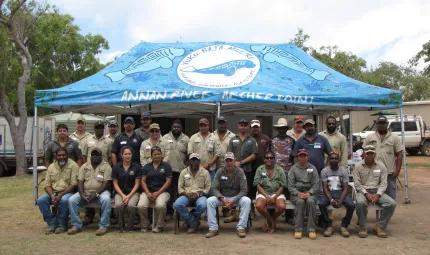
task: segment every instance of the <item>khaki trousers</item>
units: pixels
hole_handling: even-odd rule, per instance
[[[127,211],[128,216],[127,223],[127,227],[131,229],[134,225],[134,217],[136,213],[138,201],[139,199],[139,194],[135,193],[131,198],[129,201],[127,206],[124,206],[122,197],[118,194],[115,195],[114,200],[114,210],[116,215],[118,219],[118,223],[119,227],[124,227],[124,211]]]
[[[167,203],[170,199],[170,195],[168,192],[164,192],[157,197],[155,201],[150,201],[147,196],[144,192],[140,195],[138,206],[138,210],[141,221],[141,228],[148,228],[149,224],[148,215],[148,207],[155,208],[155,213],[154,217],[153,228],[164,228],[164,218],[166,214],[166,209]]]

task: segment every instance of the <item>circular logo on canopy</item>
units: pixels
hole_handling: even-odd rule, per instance
[[[178,77],[184,82],[193,86],[209,88],[230,88],[243,86],[251,82],[256,76],[260,68],[260,61],[255,55],[248,51],[238,47],[223,44],[225,45],[214,45],[198,49],[185,56],[179,64],[177,70]]]

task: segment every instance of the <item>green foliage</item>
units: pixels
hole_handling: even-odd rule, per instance
[[[424,68],[423,73],[425,75],[429,77],[430,77],[430,41],[429,41],[422,46],[422,50],[415,55],[410,61],[410,64],[414,66],[417,66],[420,60],[423,60],[424,62],[429,64]]]

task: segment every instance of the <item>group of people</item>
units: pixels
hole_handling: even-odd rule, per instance
[[[200,217],[206,210],[208,227],[207,238],[218,236],[217,210],[221,206],[226,223],[237,221],[237,236],[245,237],[248,217],[255,217],[255,209],[265,218],[263,230],[269,234],[276,231],[276,219],[284,213],[286,222],[294,223],[294,238],[302,238],[306,218],[309,238],[316,239],[315,221],[325,226],[324,236],[328,237],[334,234],[331,212],[326,208],[330,205],[334,208],[346,207],[346,215],[342,220],[340,232],[343,237],[349,237],[348,226],[355,210],[358,216],[359,236],[363,238],[367,236],[367,205],[372,204],[382,205],[382,213],[373,230],[380,237],[388,237],[384,230],[395,210],[396,178],[400,171],[402,146],[398,137],[387,130],[388,123],[384,115],[377,118],[377,131],[364,141],[364,159],[356,164],[352,174],[356,192],[355,203],[347,193],[349,179],[347,139],[337,130],[335,117],[329,116],[326,120],[326,129],[317,134],[314,120],[296,116],[291,130],[285,118],[280,118],[274,126],[278,134],[272,139],[261,133],[261,121],[241,119],[238,123],[238,135],[227,129],[227,121],[223,116],[217,117],[217,128],[213,133],[209,131],[210,121],[205,118],[199,119],[199,132],[189,137],[182,132],[182,122],[178,120],[173,121],[170,132],[162,136],[159,124],[153,123],[150,114],[146,112],[141,115],[141,127],[135,130],[135,121],[131,116],[124,119],[124,132],[119,135],[117,121],[109,121],[109,134],[104,136],[105,123],[100,121],[94,122],[94,134],[87,133],[85,118],[78,118],[76,125],[77,131],[68,136],[68,128],[64,123],[57,126],[58,139],[48,144],[45,156],[47,171],[45,182],[45,194],[39,197],[37,203],[48,226],[46,234],[66,232],[71,235],[81,232],[83,226],[92,223],[95,213],[94,209],[86,208],[85,219],[81,222],[79,211],[81,206],[94,203],[101,206],[99,228],[95,235],[104,235],[109,227],[112,208],[112,192],[114,213],[118,221],[118,232],[133,231],[136,219],[140,220],[141,232],[147,232],[151,225],[151,209],[155,210],[152,216],[152,232],[157,233],[163,231],[165,221],[172,216],[175,208],[183,221],[188,233],[195,233],[200,225]],[[54,204],[58,209],[58,219],[49,209]],[[295,210],[285,210],[288,199],[294,206]],[[68,229],[69,214],[72,227]]]

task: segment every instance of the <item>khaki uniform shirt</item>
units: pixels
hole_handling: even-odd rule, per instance
[[[94,170],[90,162],[86,163],[79,168],[78,181],[84,181],[84,191],[87,195],[98,190],[106,180],[107,181],[111,180],[112,173],[112,169],[108,163],[102,161],[102,163]]]
[[[339,166],[346,168],[348,167],[348,146],[346,137],[342,134],[340,132],[336,131],[332,134],[330,134],[325,130],[319,133],[319,134],[327,138],[334,152],[338,152],[340,157]],[[328,157],[329,156],[325,155],[325,166],[329,166]]]
[[[366,165],[364,160],[360,160],[362,161],[356,163],[355,167],[353,172],[354,186],[357,192],[360,192],[364,194],[369,193],[375,194],[375,192],[380,195],[384,193],[387,187],[387,170],[382,162],[375,161],[374,165],[370,168]],[[368,191],[373,190],[373,193]]]
[[[111,155],[112,155],[111,151],[113,142],[113,140],[104,136],[102,136],[99,140],[94,134],[86,139],[86,141],[82,147],[82,152],[83,156],[87,157],[87,161],[90,162],[91,157],[91,153],[93,149],[93,148],[97,147],[101,149],[102,151],[102,157],[104,161],[110,163]]]
[[[111,138],[109,139],[115,140],[116,137],[120,135],[119,134],[118,132],[116,135],[112,136],[109,134],[104,137],[109,138]]]
[[[214,195],[218,198],[225,197],[233,198],[234,201],[237,202],[244,196],[246,196],[247,192],[247,181],[246,176],[242,169],[235,167],[232,176],[227,176],[227,169],[224,167],[217,170],[216,174],[213,180],[212,191]]]
[[[209,133],[204,141],[199,131],[197,134],[192,135],[189,141],[187,153],[189,154],[194,153],[198,153],[200,157],[201,163],[209,163],[214,156],[220,157],[222,152],[222,146],[220,142],[213,133]],[[213,171],[216,170],[216,163],[210,167],[209,171]]]
[[[274,172],[272,177],[269,177],[269,175],[266,169],[266,165],[261,165],[256,171],[253,183],[253,186],[256,186],[257,184],[261,185],[261,186],[267,194],[272,195],[277,193],[278,189],[282,186],[286,188],[288,187],[286,177],[283,168],[275,164],[274,167]]]
[[[152,163],[151,152],[151,148],[154,146],[158,146],[161,148],[162,158],[163,156],[163,161],[166,162],[167,158],[169,158],[170,149],[170,145],[169,144],[164,138],[160,137],[159,141],[154,145],[152,145],[151,140],[150,138],[142,142],[140,149],[140,162],[142,166],[144,166],[148,163]]]
[[[46,175],[45,182],[45,187],[51,187],[54,192],[61,192],[67,189],[71,185],[77,186],[77,179],[79,167],[73,160],[68,159],[63,169],[59,166],[57,161],[49,165]]]
[[[169,132],[169,133],[163,136],[163,139],[167,141],[169,145],[169,149],[170,153],[169,153],[168,157],[166,157],[165,161],[171,165],[172,169],[172,171],[179,173],[185,168],[186,168],[185,161],[186,160],[189,137],[183,133],[176,139],[172,132]]]
[[[297,137],[294,131],[294,128],[293,128],[289,130],[288,130],[286,134],[292,138],[296,141],[299,138],[305,134],[306,134],[306,131],[303,129],[301,134],[298,136]]]
[[[85,134],[81,137],[79,138],[76,132],[72,133],[69,137],[79,143],[81,149],[83,147],[86,141],[85,141],[89,136],[90,138],[91,134],[87,132],[85,132]],[[84,153],[83,155],[85,155]]]
[[[208,171],[201,166],[194,177],[189,167],[187,167],[181,171],[178,182],[178,194],[182,194],[183,192],[188,193],[196,193],[201,192],[205,194],[203,195],[208,195],[210,191],[211,187],[211,181],[210,176]]]
[[[235,134],[229,130],[225,130],[227,131],[221,141],[218,134],[218,130],[215,130],[213,134],[214,134],[216,140],[217,140],[221,143],[222,147],[222,149],[221,156],[217,159],[216,164],[216,169],[218,169],[222,167],[224,167],[224,157],[228,147],[230,139],[236,136],[235,135]]]
[[[319,189],[319,176],[316,167],[308,163],[308,165],[305,169],[300,167],[299,163],[297,163],[291,167],[288,173],[288,188],[291,195],[297,196],[299,191],[303,193],[309,192],[313,196]]]
[[[399,136],[392,134],[390,130],[386,135],[383,141],[381,141],[379,133],[375,132],[366,137],[362,145],[363,149],[366,145],[371,145],[375,146],[376,150],[376,160],[382,162],[385,166],[387,168],[388,174],[392,174],[395,168],[396,153],[402,151],[403,149],[402,143]]]

